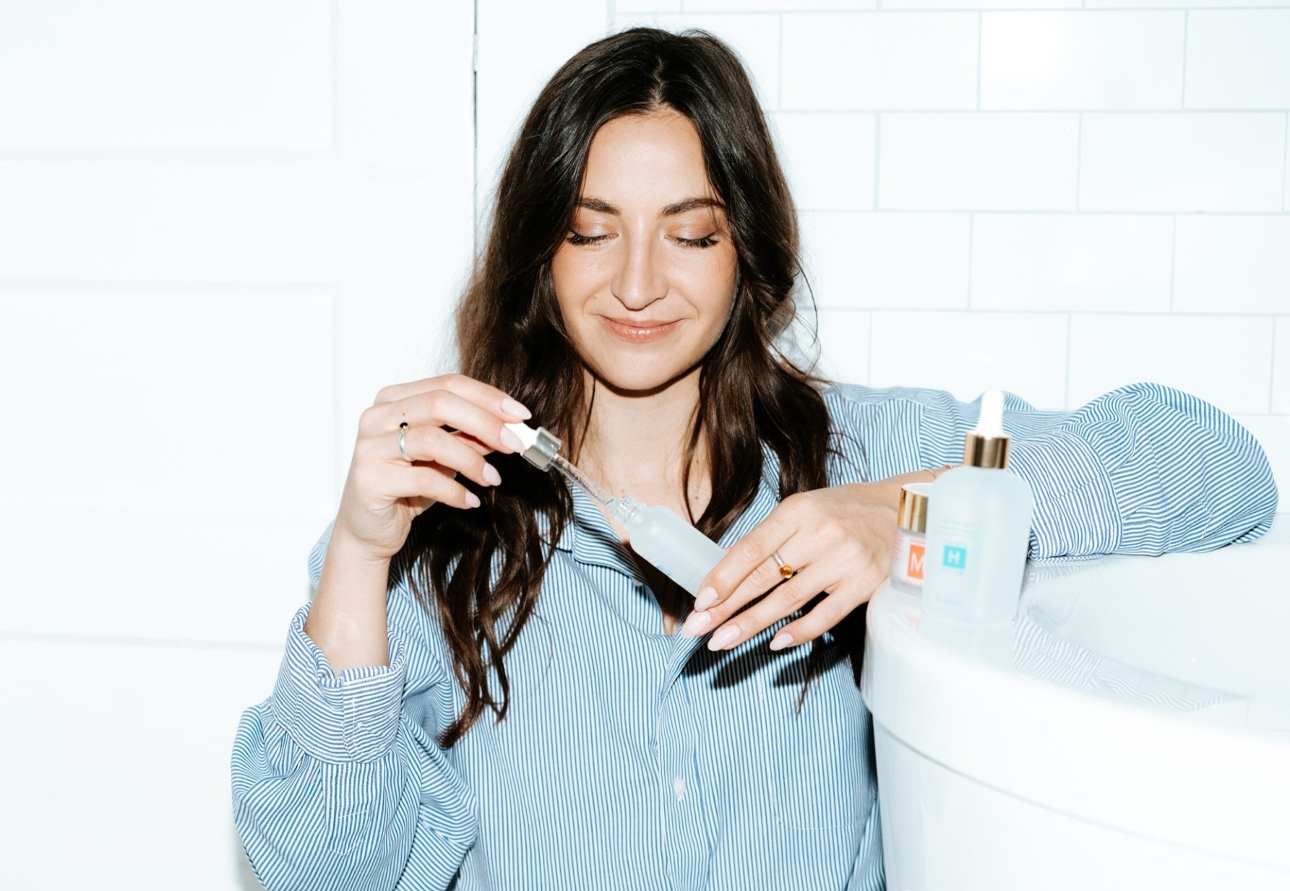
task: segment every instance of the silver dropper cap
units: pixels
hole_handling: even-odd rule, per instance
[[[541,470],[547,470],[551,463],[563,445],[562,441],[543,427],[533,428],[521,423],[513,423],[504,425],[520,439],[525,448],[521,454],[530,463]]]

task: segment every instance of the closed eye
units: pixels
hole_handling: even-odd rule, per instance
[[[575,231],[571,231],[566,239],[571,245],[579,246],[593,244],[602,242],[606,240],[611,236],[604,234],[593,236],[589,236],[583,235]]]
[[[676,237],[677,243],[685,247],[702,248],[706,248],[714,246],[717,242],[716,237],[716,231],[708,235],[695,239]]]

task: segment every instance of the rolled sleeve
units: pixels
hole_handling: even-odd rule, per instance
[[[352,668],[336,674],[324,654],[303,630],[309,607],[304,607],[297,613],[290,626],[284,656],[270,704],[275,719],[302,750],[314,758],[333,763],[376,760],[387,754],[394,745],[398,730],[405,682],[406,660],[404,649],[393,632],[389,637],[389,665]]]

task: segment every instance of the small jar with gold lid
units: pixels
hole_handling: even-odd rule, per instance
[[[891,586],[904,592],[916,594],[922,593],[926,544],[926,523],[932,483],[907,483],[902,486],[899,499],[896,547],[890,577]]]

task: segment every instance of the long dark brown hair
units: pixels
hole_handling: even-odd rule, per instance
[[[711,538],[718,538],[753,502],[763,470],[763,442],[778,456],[780,497],[825,486],[830,424],[817,382],[782,356],[774,342],[794,317],[793,288],[799,270],[797,218],[766,122],[743,66],[728,46],[705,32],[672,33],[639,27],[597,41],[570,59],[543,89],[519,133],[500,180],[487,241],[456,316],[461,372],[509,392],[532,410],[536,420],[576,449],[590,409],[583,365],[565,330],[552,282],[550,261],[569,233],[592,139],[602,125],[618,117],[667,109],[684,115],[698,131],[709,181],[723,203],[737,256],[737,287],[729,322],[701,366],[697,414],[686,448],[683,491],[689,492],[689,469],[702,442],[711,476],[711,499],[694,524]],[[561,532],[572,519],[572,499],[562,480],[528,467],[519,456],[493,454],[505,485],[475,490],[483,506],[465,511],[436,504],[419,517],[391,569],[391,581],[406,577],[423,606],[440,620],[467,704],[441,736],[442,745],[453,745],[488,709],[504,719],[510,691],[504,660],[534,611],[545,569]]]

